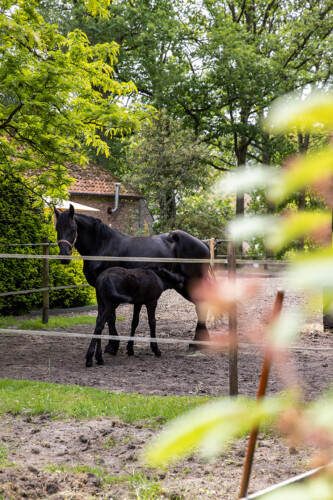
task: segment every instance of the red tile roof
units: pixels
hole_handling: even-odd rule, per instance
[[[80,194],[109,195],[114,195],[116,188],[115,184],[118,182],[121,183],[120,190],[120,196],[129,196],[137,198],[143,198],[142,194],[131,186],[124,183],[110,172],[93,162],[89,162],[87,166],[84,167],[80,165],[68,165],[67,164],[70,176],[76,180],[71,185],[69,190],[70,194]]]

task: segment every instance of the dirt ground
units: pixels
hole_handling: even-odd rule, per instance
[[[220,498],[227,499],[237,498],[246,448],[246,440],[239,440],[219,457],[214,463],[202,463],[196,455],[166,470],[148,471],[140,463],[140,450],[155,431],[109,419],[101,419],[85,422],[57,422],[42,418],[25,419],[6,416],[1,419],[0,438],[8,453],[7,460],[16,466],[0,468],[0,498],[104,499],[151,498],[188,499]],[[228,395],[229,387],[228,371],[229,367],[228,355],[207,351],[190,356],[186,345],[160,344],[161,358],[156,358],[150,351],[149,344],[135,343],[135,357],[127,357],[125,342],[116,357],[104,356],[105,365],[86,369],[84,356],[90,341],[83,339],[66,339],[19,335],[0,336],[0,377],[89,386],[116,392],[134,392],[158,395]],[[332,333],[323,331],[321,309],[317,308],[310,319],[300,329],[301,335],[294,344],[304,350],[290,350],[290,359],[283,369],[283,381],[277,368],[273,368],[269,381],[267,393],[271,395],[282,389],[285,381],[297,376],[302,387],[305,400],[314,400],[333,382],[332,350],[322,350],[333,347]],[[264,436],[259,440],[251,482],[250,491],[254,492],[307,470],[311,450],[290,448],[279,436]],[[240,342],[248,342],[247,332],[258,330],[272,310],[275,296],[279,288],[285,289],[284,309],[292,311],[304,303],[304,297],[296,291],[289,291],[283,277],[269,276],[257,278],[260,288],[252,299],[238,311],[238,329]],[[173,291],[166,291],[161,298],[157,312],[157,337],[192,339],[196,322],[195,307]],[[240,348],[238,355],[239,394],[255,398],[263,356],[258,347]],[[118,315],[125,318],[117,326],[119,335],[129,335],[132,306],[120,306]],[[216,322],[210,317],[207,325],[213,338],[227,336],[227,317]],[[92,472],[73,472],[76,465],[99,467],[114,478],[109,485]],[[136,336],[148,336],[148,328],[146,316],[143,312]],[[92,333],[93,327],[66,328],[73,332]],[[55,465],[51,473],[46,467],[51,464]]]

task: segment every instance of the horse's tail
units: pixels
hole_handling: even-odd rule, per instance
[[[209,264],[208,271],[208,277],[212,282],[212,283],[216,284],[217,282],[216,276],[214,270],[214,268],[212,264]]]

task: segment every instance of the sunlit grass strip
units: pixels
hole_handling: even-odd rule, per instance
[[[197,396],[180,397],[174,396],[167,396],[163,397],[132,394],[114,393],[92,388],[76,386],[64,386],[55,384],[29,381],[13,380],[0,380],[0,415],[7,413],[18,415],[30,416],[46,414],[55,419],[70,418],[86,419],[90,418],[107,417],[117,418],[128,423],[145,423],[145,425],[154,426],[157,422],[157,416],[159,423],[168,421],[190,409],[206,402],[212,398]]]
[[[27,330],[49,330],[57,328],[66,328],[78,326],[83,325],[95,325],[96,321],[96,316],[85,315],[71,316],[65,315],[63,316],[51,317],[47,324],[42,323],[42,319],[26,319],[24,320],[11,317],[0,317],[0,328],[4,328],[13,327],[18,329]],[[125,319],[124,317],[117,317],[117,321],[121,321]]]

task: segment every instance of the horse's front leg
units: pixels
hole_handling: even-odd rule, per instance
[[[156,338],[156,324],[155,313],[157,306],[157,301],[154,302],[146,305],[148,315],[148,319],[150,330],[151,339],[152,338]],[[161,355],[161,351],[160,351],[156,342],[151,342],[150,345],[152,351],[155,355],[156,357],[160,357]]]
[[[95,355],[98,365],[102,365],[104,363],[102,355],[101,343],[101,339],[92,338],[86,355],[86,367],[90,367],[93,365],[93,361],[92,361],[95,350],[96,344],[97,346],[96,355]],[[101,335],[107,318],[107,314],[102,307],[98,307],[98,315],[96,321],[96,327],[95,325],[94,335]]]
[[[114,307],[113,307],[109,317],[108,322],[109,335],[114,336],[118,336],[118,333],[116,329],[116,311],[115,313],[116,308]],[[116,356],[119,349],[119,341],[117,340],[109,340],[109,341],[105,348],[104,352]]]
[[[197,317],[198,318],[195,332],[194,341],[211,341],[210,336],[208,330],[206,326],[206,322],[208,313],[208,308],[200,304],[195,304],[196,309]],[[189,344],[189,351],[195,351],[198,349],[203,349],[206,347],[194,344]]]
[[[134,338],[135,331],[139,323],[139,317],[142,306],[142,304],[134,304],[133,316],[132,321],[131,328],[131,332],[130,336]],[[127,350],[128,356],[133,356],[134,354],[134,350],[133,345],[134,347],[134,343],[133,341],[129,341],[127,345]]]

